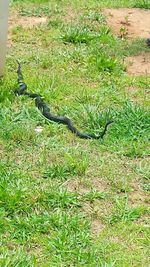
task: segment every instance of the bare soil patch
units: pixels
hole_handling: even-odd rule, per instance
[[[77,192],[81,194],[85,194],[89,192],[90,192],[90,188],[86,187],[87,186],[83,184],[85,183],[77,180],[69,180],[71,181],[67,181],[66,185],[65,183],[65,187],[66,187],[68,191],[73,192]]]
[[[150,75],[150,53],[146,53],[136,56],[132,56],[128,57],[125,59],[125,63],[127,67],[127,72],[129,75],[133,75],[137,76],[142,75]]]
[[[149,215],[146,214],[144,215],[143,215],[139,218],[136,220],[136,224],[137,224],[141,225],[150,229],[150,215],[148,214]]]
[[[23,16],[25,17],[15,16],[11,16],[9,19],[9,29],[13,29],[11,28],[18,26],[27,27],[31,27],[41,24],[45,24],[47,21],[47,17],[27,17]]]
[[[8,24],[9,28],[8,26],[8,47],[11,47],[13,43],[12,40],[12,32],[13,28],[21,26],[21,27],[26,28],[33,28],[31,27],[36,26],[41,24],[45,24],[47,21],[47,17],[21,17],[16,14],[17,15],[14,15],[10,16]]]
[[[136,206],[145,204],[150,202],[150,198],[143,190],[143,192],[139,190],[138,190],[131,192],[129,195],[129,197],[128,202],[129,206],[136,207]]]
[[[95,177],[91,180],[87,178],[85,183],[84,179],[83,181],[72,180],[72,179],[65,184],[66,187],[68,191],[72,192],[76,192],[76,191],[80,193],[81,194],[85,194],[89,192],[93,189],[94,189],[100,192],[104,192],[107,191],[108,187],[107,183],[105,182],[101,179],[97,177]]]
[[[66,23],[70,23],[74,22],[78,19],[80,12],[76,10],[74,10],[70,7],[68,5],[68,8],[67,8],[65,13],[63,17],[63,18]]]
[[[96,219],[94,219],[91,224],[91,228],[92,232],[94,235],[98,235],[101,231],[104,231],[102,230],[106,227],[105,226],[100,220]]]
[[[146,38],[150,37],[150,10],[146,10],[135,8],[119,8],[117,9],[104,9],[103,11],[104,13],[107,17],[107,22],[110,27],[111,27],[113,32],[118,36],[120,36],[123,28],[127,36],[133,38]]]

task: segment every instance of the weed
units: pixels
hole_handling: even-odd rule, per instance
[[[112,130],[112,135],[118,139],[120,135],[122,139],[123,138],[127,138],[129,140],[138,140],[136,139],[141,138],[143,139],[148,138],[149,130],[149,122],[150,124],[149,115],[149,109],[146,110],[139,106],[135,106],[130,103],[126,103],[123,108],[119,111],[116,110],[116,115],[115,115],[117,124],[114,124],[114,128]],[[120,134],[119,132],[120,130]]]
[[[50,6],[46,6],[46,5],[44,6],[36,6],[31,8],[25,7],[21,7],[19,10],[19,14],[22,16],[27,16],[31,17],[33,16],[38,17],[45,16],[50,17],[54,14],[59,14],[60,12],[60,11],[57,5],[54,8],[49,5]]]
[[[136,166],[136,169],[135,167],[136,172],[142,174],[145,179],[149,180],[150,178],[150,167],[148,162],[144,160],[143,160],[138,164],[140,165]]]
[[[75,171],[73,166],[67,166],[63,164],[55,165],[55,164],[51,166],[50,166],[46,172],[44,174],[44,178],[52,178],[50,179],[58,178],[56,179],[60,178],[62,180],[67,178],[67,177],[75,174]]]
[[[108,217],[108,221],[111,225],[112,224],[119,222],[119,221],[128,222],[136,220],[146,213],[147,213],[147,208],[143,206],[135,207],[128,207],[128,199],[124,198],[126,199],[115,199],[116,206],[114,211],[113,214]]]
[[[50,27],[56,28],[56,29],[62,26],[63,25],[62,21],[58,20],[49,20],[47,26],[47,27],[51,28]]]
[[[76,44],[79,43],[79,44],[83,43],[87,44],[96,37],[96,35],[92,33],[89,29],[85,27],[86,28],[74,27],[76,26],[72,26],[70,27],[65,29],[64,33],[61,36],[61,40],[62,38],[63,42]]]
[[[105,24],[106,22],[106,18],[102,13],[96,12],[91,12],[93,11],[89,12],[86,14],[85,13],[85,18],[86,18],[92,21],[96,21],[96,22]]]
[[[77,159],[69,154],[65,154],[65,156],[66,162],[58,164],[54,164],[48,167],[48,168],[44,174],[44,178],[49,178],[53,179],[56,178],[62,180],[62,181],[72,176],[77,175],[81,176],[84,175],[87,167],[87,162],[86,158],[84,159]]]
[[[101,72],[106,72],[110,73],[112,72],[116,72],[116,73],[121,70],[120,65],[120,64],[116,58],[115,57],[111,57],[104,53],[102,54],[100,54],[95,56],[91,58],[90,59],[90,64],[91,64],[95,67],[96,67],[97,70]],[[123,66],[122,69],[123,71]]]
[[[102,200],[100,199],[105,199],[106,197],[106,193],[97,191],[98,190],[93,190],[89,192],[85,194],[84,194],[83,198],[87,201],[93,202],[94,200],[98,199]]]
[[[132,56],[136,55],[134,56],[141,54],[141,52],[147,52],[149,51],[149,48],[147,46],[143,45],[145,41],[144,39],[137,39],[135,40],[126,40],[128,41],[124,42],[124,46],[122,43],[122,54],[123,52],[124,56],[128,56],[132,55]],[[142,51],[141,50],[142,47]]]
[[[61,190],[57,191],[53,189],[52,191],[52,188],[50,192],[44,192],[42,195],[42,192],[39,199],[39,203],[40,201],[41,205],[46,206],[50,208],[60,208],[65,209],[73,207],[81,207],[81,205],[79,201],[78,196],[76,193],[70,193],[65,190],[66,191]]]
[[[126,27],[121,27],[120,30],[120,36],[122,39],[127,37],[128,33],[128,29],[127,31]]]
[[[11,266],[24,266],[28,267],[32,266],[36,266],[36,258],[34,256],[30,256],[22,249],[17,249],[17,251],[11,251],[11,254],[10,251],[5,251],[2,258],[0,258],[0,263],[2,267]]]

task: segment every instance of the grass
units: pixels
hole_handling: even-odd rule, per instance
[[[137,1],[134,6],[134,7],[139,8],[149,9],[150,8],[150,4],[148,0],[139,0],[141,1]]]
[[[149,204],[149,163],[150,115],[149,86],[150,78],[146,76],[128,76],[124,62],[125,57],[150,52],[149,48],[143,45],[145,40],[139,39],[133,41],[126,38],[118,38],[112,34],[106,23],[101,7],[130,7],[149,8],[146,1],[69,1],[50,1],[45,0],[27,1],[16,0],[11,2],[10,15],[21,16],[26,19],[30,17],[47,17],[47,23],[28,28],[23,25],[14,25],[10,31],[13,45],[9,48],[6,64],[6,74],[0,81],[0,195],[0,266],[44,266],[52,267],[65,266],[111,267],[148,266],[149,258],[149,217],[150,213]],[[80,130],[97,134],[102,131],[107,120],[111,119],[115,122],[110,126],[103,140],[82,140],[76,137],[64,126],[46,121],[34,105],[34,101],[25,97],[16,97],[13,91],[17,86],[16,59],[20,59],[23,64],[23,72],[29,91],[37,92],[43,95],[52,112],[70,117],[74,123]],[[41,132],[36,131],[40,128]]]

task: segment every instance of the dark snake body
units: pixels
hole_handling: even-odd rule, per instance
[[[42,96],[38,94],[34,93],[27,92],[27,86],[25,82],[24,84],[24,81],[21,69],[21,65],[18,61],[18,70],[17,68],[18,80],[19,88],[17,88],[14,93],[20,96],[21,95],[25,95],[31,98],[35,99],[35,103],[36,107],[40,110],[44,117],[51,121],[66,125],[70,131],[80,138],[85,139],[102,139],[104,136],[106,132],[108,127],[113,121],[109,121],[105,124],[104,129],[99,135],[96,135],[88,133],[83,133],[81,132],[74,126],[69,118],[65,116],[59,116],[55,115],[50,112],[50,109],[43,100]]]

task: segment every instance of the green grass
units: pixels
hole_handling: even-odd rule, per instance
[[[47,23],[34,26],[30,28],[15,24],[11,30],[11,35],[13,46],[8,50],[5,75],[0,81],[0,227],[0,266],[19,267],[33,266],[62,267],[86,266],[91,267],[139,267],[148,267],[149,259],[149,220],[150,216],[149,201],[149,188],[150,171],[149,167],[150,113],[149,87],[150,77],[146,76],[128,76],[124,62],[125,57],[150,52],[149,48],[144,45],[145,40],[141,39],[132,40],[117,38],[108,27],[101,7],[130,7],[149,8],[149,3],[145,1],[109,1],[68,1],[17,0],[11,1],[10,16],[14,14],[25,19],[32,17],[47,17]],[[46,120],[36,108],[33,100],[24,96],[18,97],[14,95],[14,91],[17,86],[16,59],[21,59],[24,77],[29,90],[43,95],[52,112],[70,117],[75,125],[82,131],[98,134],[102,131],[108,119],[114,120],[103,140],[82,140],[73,135],[66,127]],[[39,127],[43,130],[39,133],[36,131]]]
[[[139,8],[150,9],[150,4],[148,0],[139,0],[141,1],[137,1],[134,6],[134,7]]]

